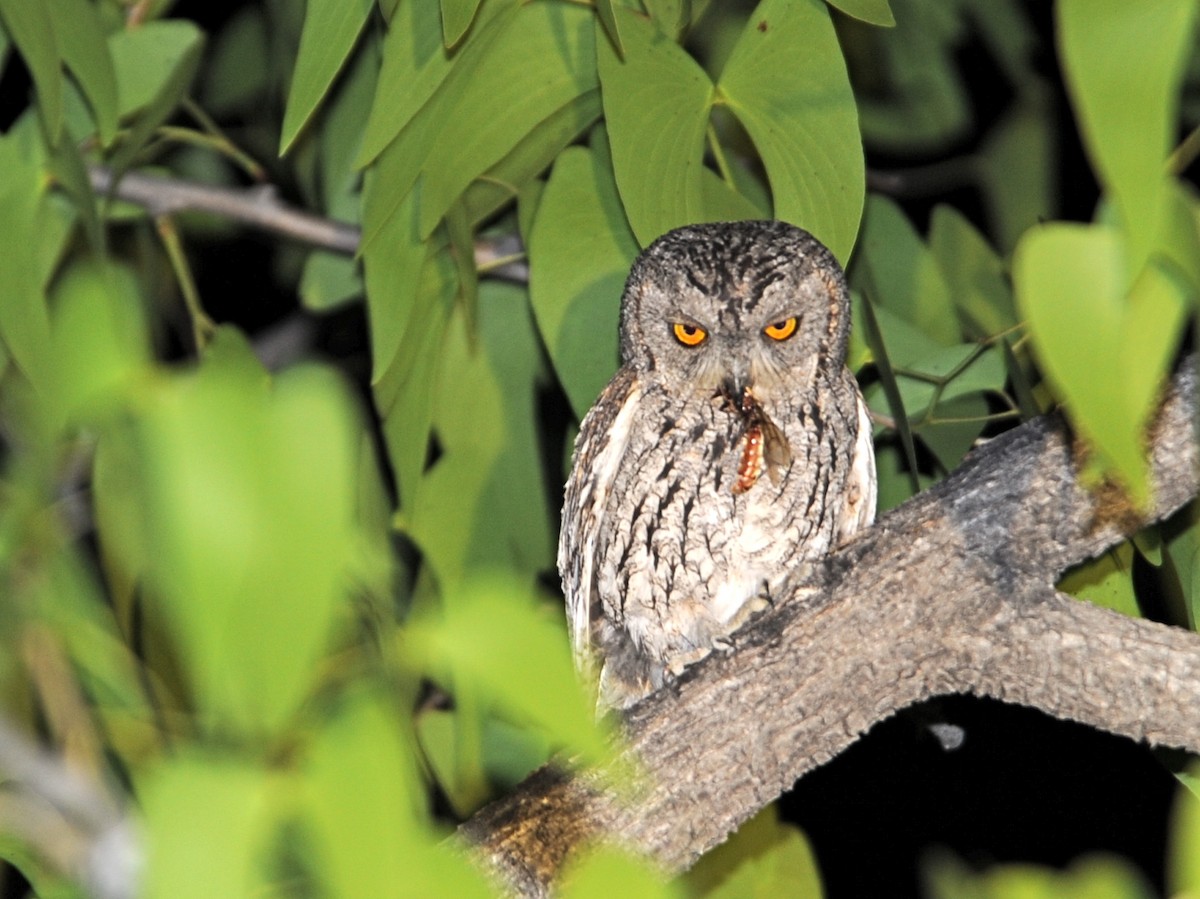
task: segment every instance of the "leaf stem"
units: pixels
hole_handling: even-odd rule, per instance
[[[216,330],[216,325],[203,309],[196,284],[182,247],[178,232],[171,216],[161,215],[154,218],[157,231],[162,241],[179,285],[190,320],[197,352],[202,351],[208,344]]]
[[[733,179],[732,171],[727,161],[714,126],[710,121],[707,128],[707,134],[710,150],[722,178],[729,187],[736,190],[736,185]]]

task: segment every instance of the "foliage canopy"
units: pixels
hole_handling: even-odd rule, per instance
[[[482,876],[442,840],[449,820],[464,816],[560,749],[600,759],[607,743],[574,679],[555,595],[543,585],[553,565],[559,487],[574,425],[615,369],[617,298],[637,250],[671,227],[704,220],[780,217],[812,230],[848,267],[856,317],[850,359],[876,415],[882,508],[894,506],[954,468],[977,440],[1062,402],[1091,449],[1096,474],[1146,502],[1145,432],[1200,292],[1200,203],[1186,174],[1196,151],[1195,109],[1195,0],[1056,0],[1052,29],[1070,108],[1101,193],[1090,222],[1062,221],[1058,145],[1069,126],[1055,101],[1064,87],[1044,72],[1049,36],[1024,4],[989,0],[762,0],[757,5],[696,0],[272,0],[207,23],[174,16],[167,0],[0,0],[0,52],[6,108],[0,144],[0,384],[4,447],[0,510],[0,687],[4,717],[60,750],[94,793],[137,808],[145,895],[488,895]],[[136,208],[92,188],[97,164],[118,175],[155,173],[219,184],[282,183],[311,211],[361,228],[358,256],[278,242],[271,286],[320,323],[364,301],[371,356],[359,381],[313,357],[270,371],[259,358],[266,335],[237,318],[215,324],[190,262],[197,243],[232,241],[230,221]],[[563,895],[763,895],[820,885],[804,836],[767,809],[681,883],[663,885],[637,862],[605,851],[580,863]],[[52,808],[0,835],[0,851],[41,895],[130,895],[118,854],[87,856],[98,834]],[[1197,532],[1183,521],[1071,574],[1065,589],[1137,615],[1133,557],[1148,559],[1178,624],[1198,625]],[[977,880],[947,865],[934,880],[939,895],[1143,895],[1137,875],[1107,861],[1056,874],[1020,868]],[[1182,804],[1175,889],[1200,889],[1200,816]],[[516,234],[527,249],[528,280],[496,277],[513,259],[483,260],[477,248]],[[31,785],[14,782],[0,796],[0,821],[29,806]],[[962,48],[982,54],[986,75],[964,77]],[[866,170],[872,156],[905,163],[899,171]]]

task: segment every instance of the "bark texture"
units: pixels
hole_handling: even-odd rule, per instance
[[[839,754],[870,727],[910,704],[941,694],[972,693],[1018,703],[1137,740],[1200,751],[1200,634],[1126,616],[1063,596],[1053,586],[1066,568],[1102,553],[1144,524],[1164,518],[1197,494],[1194,360],[1176,378],[1152,431],[1153,509],[1139,516],[1115,489],[1089,492],[1079,485],[1077,452],[1060,417],[1050,416],[1025,424],[977,450],[951,477],[898,508],[829,559],[819,583],[794,583],[783,602],[738,632],[733,653],[711,657],[629,711],[627,753],[645,774],[637,789],[619,796],[603,789],[595,772],[569,776],[546,768],[465,824],[461,831],[509,886],[522,895],[545,896],[563,862],[578,845],[592,839],[617,840],[653,857],[669,871],[683,869],[808,771]]]

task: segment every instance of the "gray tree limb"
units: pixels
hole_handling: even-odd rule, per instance
[[[812,769],[836,756],[873,725],[913,703],[941,694],[974,693],[1028,706],[1137,740],[1200,751],[1200,635],[1106,610],[1059,594],[1053,585],[1066,568],[1100,554],[1142,525],[1170,515],[1197,494],[1196,382],[1192,359],[1175,381],[1151,434],[1155,490],[1152,510],[1137,515],[1114,488],[1090,493],[1078,484],[1077,450],[1057,415],[1032,421],[979,448],[951,477],[889,513],[867,532],[831,557],[816,587],[793,583],[782,602],[738,633],[733,653],[712,656],[630,711],[625,751],[646,775],[638,788],[621,798],[604,789],[595,772],[569,776],[547,767],[463,825],[462,833],[515,892],[543,897],[567,856],[585,840],[614,839],[654,858],[668,871],[680,871]]]
[[[105,166],[92,165],[87,168],[92,189],[101,195],[110,196],[143,208],[152,216],[168,216],[186,212],[199,212],[213,215],[346,256],[358,253],[361,235],[355,225],[322,217],[289,205],[280,198],[274,185],[265,184],[249,188],[233,188],[130,171],[115,177],[113,171]],[[475,264],[481,271],[496,277],[524,283],[528,280],[528,270],[520,240],[514,234],[479,238],[475,242]]]

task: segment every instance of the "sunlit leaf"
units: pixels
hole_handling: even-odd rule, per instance
[[[608,847],[599,847],[587,852],[581,859],[577,859],[564,875],[560,893],[564,899],[604,899],[616,895],[633,899],[682,899],[686,894],[678,884],[667,881],[661,873],[654,870],[645,861]]]
[[[595,0],[594,7],[596,12],[609,39],[612,43],[619,56],[623,57],[624,49],[616,16],[613,0]]]
[[[412,296],[411,314],[406,320],[393,360],[373,386],[376,406],[383,419],[384,435],[390,461],[396,478],[402,509],[411,508],[417,500],[424,469],[427,461],[434,400],[445,332],[457,290],[454,267],[446,251],[438,249],[431,252],[417,271],[420,279]],[[370,303],[370,270],[368,266],[368,298]]]
[[[439,4],[427,3],[404,3],[399,11],[404,18],[392,21],[382,44],[382,63],[370,117],[365,130],[357,165],[361,167],[371,162],[392,141],[434,94],[454,65],[453,58],[442,46]]]
[[[1177,128],[1178,91],[1186,57],[1191,48],[1196,8],[1195,0],[1163,0],[1132,5],[1120,0],[1063,0],[1055,5],[1061,51],[1068,87],[1088,152],[1103,185],[1110,191],[1120,213],[1128,242],[1127,276],[1137,274],[1159,236],[1169,185],[1163,167]],[[1112,65],[1116,58],[1126,59],[1126,65]],[[1128,54],[1128,47],[1140,47],[1139,53]]]
[[[139,288],[132,271],[113,265],[84,262],[69,269],[55,286],[53,331],[54,369],[58,389],[56,398],[64,414],[74,419],[96,414],[112,405],[116,393],[133,378],[144,371],[150,359],[148,330],[139,295]]]
[[[138,792],[146,851],[143,894],[150,899],[253,895],[264,888],[262,860],[274,828],[280,824],[270,799],[270,774],[255,763],[188,752],[174,755],[139,778]]]
[[[865,188],[864,162],[855,101],[837,36],[824,3],[793,3],[786,0],[763,0],[754,10],[718,81],[718,102],[725,102],[745,127],[765,165],[772,190],[775,217],[805,227],[827,245],[844,266],[858,233]]]
[[[1143,450],[1143,430],[1153,409],[1169,357],[1178,343],[1186,303],[1178,284],[1155,265],[1146,267],[1126,299],[1125,245],[1119,233],[1108,227],[1052,224],[1031,231],[1019,244],[1014,259],[1014,280],[1020,305],[1035,338],[1035,349],[1046,373],[1067,402],[1074,421],[1120,476],[1136,501],[1144,502],[1148,495],[1148,472]],[[1088,322],[1089,340],[1079,341],[1079,322]]]
[[[1171,829],[1171,849],[1169,857],[1169,896],[1191,896],[1200,892],[1200,791],[1200,768],[1194,764],[1183,777],[1190,788],[1177,789]]]
[[[497,708],[543,729],[555,741],[596,761],[608,755],[607,742],[595,721],[593,704],[575,673],[562,616],[534,603],[530,586],[496,576],[474,578],[455,587],[444,599],[442,615],[428,617],[412,627],[409,639],[420,647],[435,676],[453,690],[460,684],[471,684]]]
[[[807,899],[820,899],[823,893],[816,859],[805,834],[793,825],[780,821],[777,805],[771,804],[740,826],[730,839],[705,855],[685,876],[686,882],[707,899],[739,899],[743,897],[786,895],[801,896]]]
[[[302,771],[304,817],[316,840],[315,855],[320,860],[324,880],[335,897],[379,896],[394,893],[399,883],[412,895],[440,893],[456,879],[459,889],[472,879],[469,872],[445,867],[440,885],[433,864],[437,839],[426,811],[426,796],[408,726],[385,698],[361,690],[346,698],[333,716],[322,724],[305,755]],[[478,882],[466,895],[482,893]]]
[[[7,350],[34,385],[48,386],[50,338],[49,320],[42,291],[49,272],[40,262],[37,253],[25,252],[0,253],[0,334]],[[9,247],[27,247],[31,237],[41,245],[44,235],[37,229],[45,214],[45,193],[41,186],[40,160],[27,138],[33,137],[27,129],[14,130],[0,140],[0,238]],[[51,245],[47,249],[57,255],[58,247]]]
[[[488,798],[489,790],[482,762],[482,741],[475,708],[463,708],[456,698],[455,707],[451,710],[427,710],[421,713],[416,722],[417,734],[438,785],[457,815],[466,818]],[[464,744],[469,744],[469,751],[464,751]]]
[[[562,151],[600,117],[602,110],[599,90],[592,90],[582,94],[541,122],[504,157],[472,183],[463,196],[469,219],[472,223],[480,223],[507,203],[513,200],[534,177],[546,170]]]
[[[1084,857],[1064,870],[1025,864],[999,865],[978,874],[955,862],[945,859],[930,867],[929,894],[934,899],[1057,899],[1066,895],[1083,899],[1150,899],[1155,895],[1135,869],[1123,860],[1111,856],[1093,855]]]
[[[348,392],[329,372],[313,366],[286,371],[271,383],[240,338],[221,331],[198,372],[165,382],[133,423],[147,549],[147,582],[185,659],[203,721],[211,728],[257,734],[278,729],[312,688],[316,660],[327,647],[336,619],[341,616],[363,548],[356,508],[360,438]]]
[[[1057,589],[1083,600],[1135,617],[1141,617],[1134,588],[1132,570],[1134,551],[1132,543],[1124,542],[1102,556],[1073,569],[1058,582]]]

